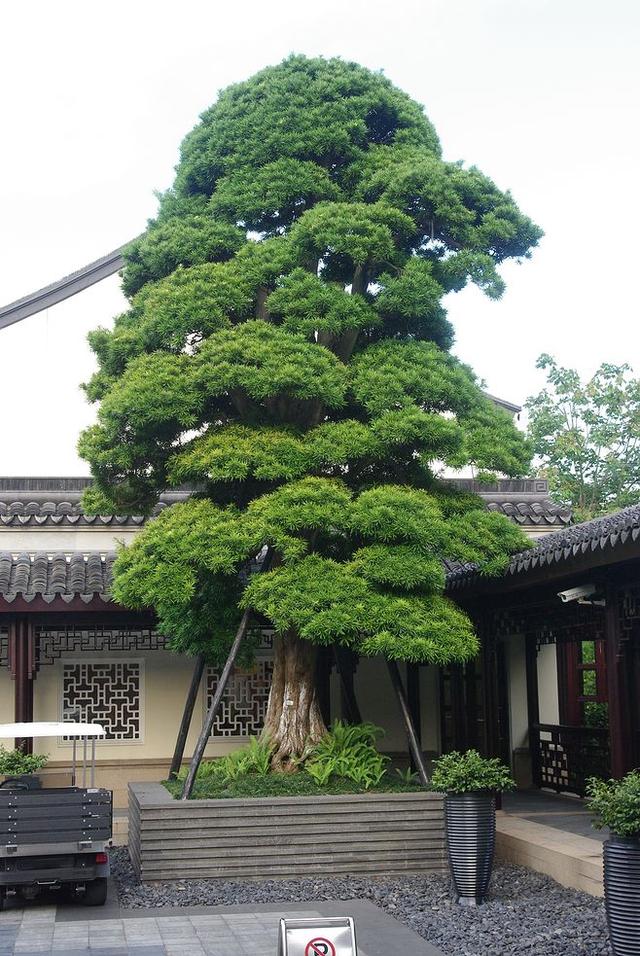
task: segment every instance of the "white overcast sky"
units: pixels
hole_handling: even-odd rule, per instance
[[[638,306],[640,195],[638,164],[640,153],[640,2],[629,0],[329,0],[237,0],[232,4],[209,0],[111,0],[108,5],[66,0],[26,0],[0,8],[0,304],[4,304],[76,269],[137,235],[155,209],[153,191],[171,184],[179,143],[220,89],[293,52],[349,58],[384,73],[424,105],[441,138],[446,159],[475,163],[503,188],[510,188],[522,209],[544,228],[546,236],[530,262],[504,269],[509,289],[500,303],[489,302],[473,289],[450,298],[449,309],[457,334],[456,352],[484,378],[490,391],[518,404],[541,387],[544,378],[534,367],[537,354],[547,350],[587,375],[602,361],[630,362],[640,374]],[[108,322],[125,305],[115,277],[48,311],[0,332],[0,475],[69,475],[89,473],[75,451],[78,431],[94,417],[78,386],[92,374],[92,359],[85,342],[87,330]]]

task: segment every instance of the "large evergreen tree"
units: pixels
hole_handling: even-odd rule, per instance
[[[522,538],[505,519],[485,511],[479,499],[454,492],[436,478],[442,464],[520,475],[528,462],[527,447],[508,417],[484,396],[471,371],[448,353],[453,337],[441,299],[472,281],[494,298],[504,289],[496,267],[505,259],[527,257],[541,232],[479,169],[443,161],[437,135],[420,107],[383,77],[354,64],[295,56],[223,92],[184,141],[174,187],[161,197],[158,217],[127,251],[123,282],[131,307],[116,319],[113,331],[97,330],[90,337],[100,368],[87,387],[88,398],[99,403],[98,422],[81,437],[80,452],[90,462],[95,483],[85,505],[95,511],[146,512],[167,485],[195,482],[201,494],[164,511],[116,560],[115,596],[130,607],[152,606],[178,648],[224,652],[240,607],[250,607],[273,624],[279,637],[265,729],[275,746],[274,767],[285,768],[324,732],[313,683],[316,645],[343,644],[360,654],[439,663],[468,659],[478,648],[470,619],[444,596],[443,559],[479,562],[490,571],[499,568]],[[270,571],[247,576],[250,563],[266,546],[273,557]]]

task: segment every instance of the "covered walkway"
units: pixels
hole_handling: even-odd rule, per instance
[[[594,896],[602,896],[602,844],[609,832],[596,830],[591,824],[591,817],[582,800],[578,798],[536,790],[528,790],[506,795],[503,801],[503,808],[497,815],[497,855],[504,861],[523,865],[550,876],[562,885],[584,891]]]

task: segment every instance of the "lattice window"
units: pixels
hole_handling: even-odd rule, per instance
[[[8,629],[5,625],[0,625],[0,666],[7,666],[9,658],[8,651]]]
[[[129,742],[142,740],[142,702],[143,662],[133,660],[119,660],[95,661],[65,661],[62,666],[62,716],[103,724],[107,740]]]
[[[258,734],[263,727],[266,711],[273,670],[273,663],[271,659],[259,658],[252,668],[245,670],[237,669],[231,677],[216,720],[213,726],[212,736],[232,737],[239,736],[243,737]],[[209,668],[207,672],[206,687],[206,708],[210,706],[220,674],[219,670]]]
[[[37,626],[35,631],[36,637],[36,657],[39,666],[52,664],[63,655],[70,653],[99,652],[155,651],[164,649],[168,640],[151,628],[113,628],[100,625],[90,628],[78,628],[71,626]]]

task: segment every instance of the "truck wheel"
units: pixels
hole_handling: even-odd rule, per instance
[[[4,888],[0,887],[0,912],[3,910],[6,898],[6,891]]]
[[[87,883],[85,891],[82,895],[82,904],[88,906],[100,906],[105,904],[107,897],[107,877],[101,877]]]

